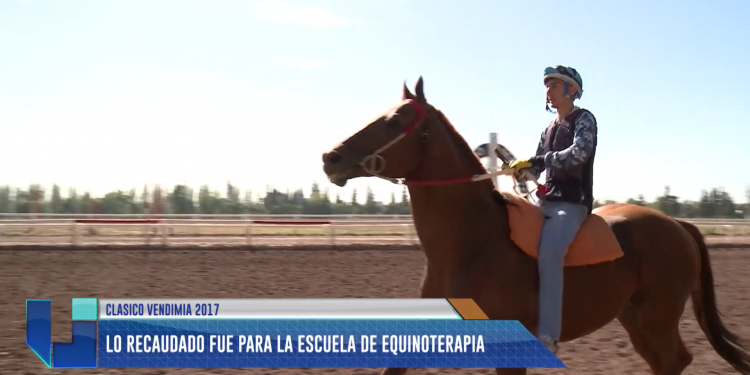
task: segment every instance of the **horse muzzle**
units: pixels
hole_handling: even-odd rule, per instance
[[[368,176],[369,175],[360,164],[361,164],[362,160],[355,160],[359,158],[345,158],[338,150],[331,150],[331,151],[324,153],[322,157],[324,165],[323,164],[323,169],[330,182],[340,187],[345,186],[348,181],[353,178]]]

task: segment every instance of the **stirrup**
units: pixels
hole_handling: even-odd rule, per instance
[[[559,341],[553,340],[545,335],[538,337],[538,339],[554,356],[556,354],[559,349],[558,342]]]

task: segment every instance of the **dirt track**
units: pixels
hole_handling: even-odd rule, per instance
[[[424,263],[421,251],[317,251],[313,252],[287,251],[169,251],[4,251],[0,252],[0,288],[3,314],[0,318],[0,374],[280,374],[378,374],[377,369],[345,370],[188,370],[48,370],[25,344],[25,298],[53,299],[53,341],[70,341],[70,297],[231,298],[276,297],[416,297]],[[531,374],[650,374],[645,363],[634,351],[623,329],[616,321],[596,333],[563,346],[560,355],[570,370],[531,370]],[[720,308],[730,329],[750,341],[750,250],[712,250],[712,258]],[[688,303],[680,330],[695,359],[684,375],[733,374],[733,370],[712,350],[698,326]],[[412,370],[409,374],[459,373],[464,374],[495,374],[487,370]]]

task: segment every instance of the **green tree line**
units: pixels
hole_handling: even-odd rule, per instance
[[[176,185],[170,191],[157,185],[150,189],[145,185],[138,193],[135,188],[110,192],[101,197],[95,197],[88,193],[79,194],[75,188],[71,188],[63,195],[59,186],[54,184],[49,192],[43,186],[33,184],[24,189],[7,186],[0,187],[0,213],[51,213],[158,214],[168,213],[181,214],[375,214],[405,215],[411,213],[408,195],[405,187],[398,198],[393,192],[389,202],[378,202],[369,186],[365,192],[365,204],[359,203],[358,190],[353,190],[350,196],[345,199],[338,194],[332,197],[327,190],[321,190],[317,183],[312,184],[310,196],[305,196],[302,189],[284,192],[268,186],[262,195],[247,189],[243,190],[228,182],[223,193],[212,189],[206,185],[201,186],[197,192],[185,185]],[[646,201],[642,195],[626,200],[627,203],[651,207],[675,217],[696,218],[740,218],[750,216],[750,203],[737,204],[729,194],[721,188],[705,189],[697,200],[681,200],[672,194],[668,185],[662,195],[652,202]],[[616,202],[612,201],[596,201],[595,206]],[[745,197],[750,202],[750,187]]]
[[[746,217],[750,218],[750,186],[746,191],[746,199],[748,203],[743,204],[739,204],[734,201],[730,194],[725,191],[721,188],[713,188],[709,190],[702,190],[701,195],[698,200],[686,200],[682,201],[676,196],[672,195],[669,186],[665,186],[664,193],[653,202],[649,202],[644,199],[643,195],[633,198],[628,199],[625,203],[627,203],[654,208],[666,214],[674,217],[693,218],[741,218]],[[613,201],[599,202],[595,201],[595,207],[605,204],[617,203]]]
[[[74,188],[70,188],[64,196],[59,186],[55,184],[48,193],[42,185],[32,184],[25,189],[6,186],[0,188],[0,213],[86,213],[109,214],[283,214],[377,214],[406,215],[411,213],[407,190],[403,189],[399,198],[393,192],[388,203],[376,201],[372,190],[368,187],[365,192],[365,204],[359,203],[357,189],[353,190],[351,196],[344,198],[337,194],[332,198],[328,190],[321,190],[317,183],[313,183],[310,196],[305,196],[302,189],[283,192],[268,186],[263,196],[258,196],[250,189],[242,190],[228,182],[223,193],[204,185],[197,191],[186,185],[176,185],[170,190],[166,190],[157,185],[150,189],[145,185],[138,193],[135,188],[110,192],[101,197],[94,197],[89,192],[81,194]]]

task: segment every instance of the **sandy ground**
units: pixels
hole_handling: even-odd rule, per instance
[[[25,344],[25,315],[24,300],[31,297],[53,299],[53,341],[70,340],[70,297],[227,298],[280,297],[416,297],[425,260],[421,251],[221,251],[69,251],[0,251],[0,312],[0,374],[296,374],[378,374],[378,369],[342,369],[280,370],[267,369],[161,370],[48,370]],[[645,363],[634,351],[622,327],[615,321],[596,333],[563,346],[560,355],[569,370],[530,370],[531,374],[650,374]],[[730,329],[750,340],[750,250],[712,250],[712,256],[720,308]],[[701,375],[735,373],[712,349],[697,325],[688,302],[681,326],[682,335],[696,359],[684,374]],[[408,374],[495,374],[489,370],[429,370],[412,370]]]

